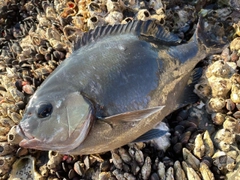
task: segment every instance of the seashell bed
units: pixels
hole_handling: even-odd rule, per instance
[[[211,180],[216,179],[240,179],[240,39],[240,0],[185,1],[171,0],[60,0],[1,0],[0,5],[0,136],[0,179],[70,179],[131,180],[140,179],[147,180],[174,179],[178,180],[193,179]],[[203,74],[194,91],[199,97],[199,101],[172,113],[164,120],[170,129],[170,141],[165,152],[157,149],[152,142],[132,143],[106,153],[80,156],[62,155],[52,151],[46,152],[22,148],[13,143],[19,138],[15,133],[15,126],[21,120],[24,109],[31,96],[48,75],[67,57],[72,53],[72,44],[76,38],[82,37],[83,33],[98,26],[106,25],[123,24],[136,20],[142,20],[155,19],[158,23],[177,35],[185,42],[193,35],[199,15],[203,17],[208,27],[227,37],[230,43],[223,50],[221,54],[215,54],[203,60],[200,64],[204,70]]]

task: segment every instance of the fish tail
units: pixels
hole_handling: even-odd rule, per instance
[[[205,49],[205,52],[207,52],[207,54],[213,54],[221,52],[222,50],[228,43],[227,37],[225,35],[224,31],[224,27],[219,24],[215,24],[212,28],[208,30],[206,27],[206,26],[210,26],[207,22],[202,19],[204,18],[200,16],[199,19],[195,33],[193,37],[194,39],[195,37],[198,42],[198,45]]]

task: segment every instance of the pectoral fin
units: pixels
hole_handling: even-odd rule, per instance
[[[144,134],[139,137],[135,140],[132,142],[143,142],[158,138],[163,136],[167,133],[169,132],[167,131],[166,131],[158,129],[153,129]]]
[[[103,119],[104,121],[113,122],[121,122],[119,121],[126,122],[130,122],[139,121],[148,117],[162,110],[165,106],[158,106],[156,107],[150,108],[142,110],[132,111],[115,115],[104,118]]]

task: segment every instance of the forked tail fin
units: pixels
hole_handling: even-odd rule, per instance
[[[203,21],[202,17],[200,17],[194,34],[192,37],[188,42],[188,43],[177,46],[173,46],[169,48],[168,53],[172,58],[179,60],[181,64],[187,64],[188,68],[193,68],[196,64],[207,56],[212,55],[210,54],[220,53],[223,49],[228,43],[227,39],[224,35],[216,33],[217,32],[212,29],[207,30],[207,22]]]
[[[225,36],[223,28],[220,24],[216,24],[211,28],[209,30],[207,29],[208,23],[209,22],[204,21],[202,17],[200,15],[199,19],[195,33],[193,37],[194,38],[196,38],[200,46],[204,48],[206,50],[207,54],[213,54],[221,52],[223,49],[228,43],[227,37]],[[222,29],[222,31],[219,30]],[[219,33],[220,32],[222,33]]]

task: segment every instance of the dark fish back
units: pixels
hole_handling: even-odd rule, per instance
[[[76,48],[80,48],[73,53],[72,58],[81,59],[80,70],[86,72],[80,76],[83,85],[81,90],[82,94],[91,100],[97,109],[96,115],[100,117],[109,116],[125,112],[143,109],[147,108],[152,96],[158,85],[161,72],[164,68],[162,62],[161,56],[159,56],[159,48],[166,50],[169,44],[175,45],[180,43],[180,39],[175,35],[171,34],[160,26],[158,26],[152,21],[148,21],[144,22],[140,21],[136,21],[125,25],[121,25],[102,27],[96,29],[85,34],[75,45]]]

